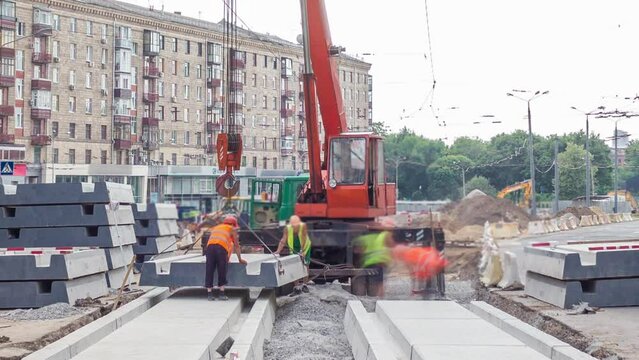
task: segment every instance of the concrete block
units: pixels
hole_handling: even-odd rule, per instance
[[[460,359],[480,359],[484,360],[501,359],[536,360],[547,359],[546,357],[525,346],[506,346],[502,345],[496,346],[486,346],[482,345],[472,346],[446,345],[417,345],[413,350],[411,360],[437,360]]]
[[[107,286],[112,289],[119,289],[121,286],[124,279],[126,275],[127,269],[125,266],[120,268],[114,269],[105,272],[106,282],[107,280]],[[133,279],[133,272],[131,272],[128,279],[127,283],[131,283]]]
[[[353,355],[356,360],[363,359],[390,359],[404,359],[401,353],[390,337],[388,331],[382,324],[374,313],[368,313],[365,309],[360,301],[349,301],[344,319],[345,331],[353,352]]]
[[[81,226],[125,225],[134,223],[133,213],[130,205],[121,205],[115,210],[111,209],[109,205],[101,204],[74,204],[70,205],[55,205],[33,206],[10,207],[6,206],[0,209],[0,228],[8,229],[23,228],[39,228]]]
[[[567,223],[567,222],[564,218],[560,218],[558,221],[558,226],[560,231],[566,231],[571,229]]]
[[[106,295],[108,290],[104,273],[100,273],[71,280],[61,281],[32,281],[10,282],[0,282],[0,308],[37,308],[59,302],[74,304],[77,299],[89,297],[94,298]]]
[[[469,310],[473,312],[474,314],[496,326],[501,328],[502,323],[507,320],[516,320],[515,317],[488,304],[482,301],[472,301],[469,305]]]
[[[303,278],[308,274],[299,256],[295,255],[280,257],[276,259],[271,255],[259,254],[243,254],[242,258],[248,261],[248,265],[239,264],[235,253],[231,258],[228,268],[228,286],[276,288]],[[140,285],[171,287],[200,286],[204,285],[205,267],[205,257],[198,254],[189,254],[153,260],[143,264],[140,279]],[[280,264],[283,272],[278,271]]]
[[[0,247],[59,247],[63,246],[86,247],[111,247],[123,245],[132,244],[136,242],[135,234],[133,225],[124,225],[120,226],[107,226],[73,227],[31,228],[24,228],[0,229]]]
[[[528,271],[526,277],[525,294],[559,307],[564,308],[568,308],[581,302],[588,302],[591,306],[602,307],[625,306],[639,306],[639,278],[596,279],[577,281],[565,281],[556,279]]]
[[[53,248],[34,248],[15,251],[9,251],[0,248],[0,281],[54,280],[68,280],[106,271],[107,267],[106,257],[103,250],[99,249],[76,250],[57,250]]]
[[[167,288],[154,288],[137,299],[98,319],[86,325],[62,338],[31,354],[24,359],[27,360],[68,360],[85,350],[130,321],[136,318],[150,308],[168,297],[170,293]]]
[[[570,346],[564,346],[562,347],[557,347],[553,348],[553,352],[551,358],[553,360],[596,360],[596,358],[589,355],[583,352],[582,352],[575,348]]]
[[[589,216],[581,216],[580,222],[579,225],[580,227],[591,226],[592,224]]]
[[[524,251],[527,270],[543,275],[563,280],[584,280],[602,278],[639,277],[639,241],[631,241],[627,242],[613,242],[557,245],[556,247],[540,247],[526,246]]]
[[[528,225],[528,233],[529,235],[538,234],[543,234],[547,232],[543,225],[543,221],[530,221]]]
[[[179,228],[176,220],[135,220],[135,233],[137,237],[151,237],[174,236],[179,234]]]
[[[579,219],[574,215],[570,213],[569,213],[562,215],[560,219],[566,222],[567,227],[570,229],[574,229],[578,227],[579,225]]]
[[[131,263],[134,255],[133,249],[133,245],[128,245],[124,246],[120,246],[111,248],[106,248],[104,249],[109,270],[115,269],[127,266]]]
[[[633,219],[631,213],[623,213],[623,219],[626,221],[633,221]]]
[[[169,252],[177,250],[177,238],[174,236],[165,236],[161,237],[137,237],[137,243],[133,246],[133,250],[135,254],[141,255],[152,254],[150,255],[158,254],[162,252]]]
[[[521,235],[519,228],[519,224],[515,222],[498,222],[496,223],[492,223],[490,224],[493,237],[496,239],[508,239],[517,237]]]
[[[133,205],[134,218],[137,220],[146,220],[165,219],[178,220],[178,214],[177,209],[175,204],[160,204],[156,203],[152,204],[143,204],[137,203]]]
[[[113,202],[124,204],[130,204],[134,203],[132,190],[130,185],[105,182],[97,183],[62,183],[40,184],[0,185],[0,206],[18,206],[72,204],[107,204]]]

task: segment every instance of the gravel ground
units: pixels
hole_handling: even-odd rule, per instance
[[[339,284],[329,284],[323,285],[309,286],[310,293],[292,297],[283,297],[278,299],[278,309],[274,328],[271,339],[264,344],[264,360],[296,360],[307,359],[311,360],[346,359],[353,359],[350,346],[344,332],[343,322],[347,301],[358,298],[343,290]]]
[[[0,315],[4,319],[16,321],[23,320],[46,320],[59,319],[82,314],[83,312],[66,303],[58,303],[50,305],[37,309],[17,309]]]

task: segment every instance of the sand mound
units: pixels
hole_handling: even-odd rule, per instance
[[[569,207],[557,213],[555,216],[557,218],[569,213],[575,216],[579,219],[583,216],[585,216],[598,215],[588,207],[584,207],[578,206],[580,207]]]
[[[509,200],[495,198],[485,195],[483,196],[474,196],[469,198],[465,198],[459,202],[447,205],[443,210],[451,220],[444,226],[450,231],[455,232],[469,225],[482,225],[487,221],[493,223],[500,222],[516,222],[521,230],[526,229],[530,218],[529,214],[523,209],[519,207]]]

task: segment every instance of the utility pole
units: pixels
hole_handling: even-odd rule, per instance
[[[553,212],[556,214],[559,210],[559,196],[560,188],[559,171],[559,167],[558,154],[559,144],[558,140],[555,140],[554,147],[554,177],[555,181],[554,186],[554,193]]]
[[[585,192],[586,190],[585,198],[586,206],[589,207],[591,206],[591,197],[592,191],[591,187],[592,183],[592,178],[590,164],[589,136],[589,114],[586,114],[586,137],[585,141],[586,153],[586,177]]]
[[[462,187],[463,197],[467,196],[466,195],[466,188],[465,177],[465,173],[466,169],[462,167],[461,169],[462,171]]]
[[[614,194],[614,205],[613,209],[614,213],[618,213],[618,125],[617,127],[619,119],[615,121],[614,136],[614,182],[613,186]]]

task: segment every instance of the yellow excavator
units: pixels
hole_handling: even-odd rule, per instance
[[[504,188],[497,194],[497,198],[505,198],[509,194],[523,189],[523,197],[518,197],[520,201],[515,201],[520,207],[527,208],[530,206],[530,202],[532,193],[532,184],[531,180],[527,180],[511,185]]]

